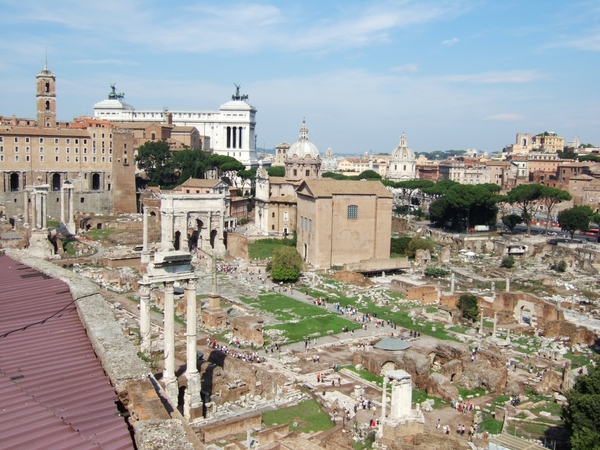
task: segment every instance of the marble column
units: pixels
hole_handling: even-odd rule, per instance
[[[383,382],[382,403],[382,412],[381,419],[382,423],[385,420],[386,416],[387,396],[387,387],[388,379],[386,375],[384,375],[383,378]]]
[[[196,292],[196,278],[189,279],[186,286],[187,308],[187,331],[186,335],[187,343],[187,365],[186,372],[187,386],[184,397],[184,415],[188,420],[192,420],[196,418],[196,413],[202,405],[202,401],[200,393],[201,387],[200,376],[197,367],[197,317],[198,313],[197,309]]]
[[[142,352],[149,352],[151,349],[151,332],[150,309],[150,298],[151,286],[149,282],[139,282],[140,296],[140,327],[141,349]]]
[[[143,248],[141,256],[141,263],[146,264],[150,262],[150,255],[148,247],[148,215],[149,207],[145,206],[143,208]]]
[[[61,188],[60,193],[60,223],[66,225],[65,208],[65,187],[64,184]]]
[[[506,278],[506,292],[510,292],[510,278]]]
[[[74,219],[74,185],[70,184],[67,191],[68,201],[68,219],[67,228],[71,234],[75,234],[76,230]]]
[[[165,389],[168,396],[174,405],[178,405],[178,383],[175,374],[175,350],[174,327],[174,281],[164,282],[164,359],[163,381],[165,385]]]
[[[492,337],[495,338],[496,338],[497,326],[497,312],[494,312],[494,316],[493,331]]]
[[[174,218],[172,212],[166,212],[162,211],[161,214],[161,227],[162,231],[161,236],[161,251],[166,252],[174,250],[173,242],[174,238],[174,224],[173,222]]]
[[[42,192],[42,202],[41,213],[42,213],[41,217],[42,229],[47,229],[47,190],[46,192]]]
[[[29,219],[30,221],[29,214],[29,191],[25,189],[24,194],[24,225],[30,224],[29,223]]]
[[[32,229],[37,229],[38,227],[37,214],[38,207],[37,202],[37,192],[33,189],[31,193],[32,215]]]
[[[450,292],[453,293],[454,293],[455,289],[455,274],[456,273],[452,272],[451,277],[451,283]]]
[[[484,317],[483,310],[481,311],[480,324],[480,334],[484,335]]]

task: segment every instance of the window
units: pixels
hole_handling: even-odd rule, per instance
[[[310,176],[310,170],[307,169],[305,173],[306,176]]]
[[[44,148],[42,147],[39,148],[39,153],[43,153],[44,152]]]
[[[0,162],[3,162],[4,160],[4,155],[0,155]]]
[[[70,144],[70,140],[68,137],[66,140],[66,144]]]
[[[30,160],[30,155],[26,155],[26,162],[29,162]]]
[[[350,219],[357,219],[358,217],[358,206],[356,205],[349,205],[347,209],[347,218]]]
[[[101,161],[103,164],[105,162],[105,158],[106,157],[102,156]]]
[[[15,155],[15,162],[19,162],[19,156],[17,155]]]
[[[284,221],[288,221],[288,213],[289,215],[288,211],[284,211],[283,214],[283,219]]]
[[[87,162],[88,160],[87,156],[84,156],[84,158],[83,162]]]
[[[44,162],[44,157],[45,156],[41,155],[39,157],[40,162]]]
[[[95,164],[96,160],[96,158],[95,155],[92,159],[92,163],[93,161]]]
[[[84,154],[87,154],[87,148],[84,148],[83,151]]]
[[[4,147],[2,146],[0,146],[0,152],[4,152]]]
[[[55,147],[54,152],[56,154],[60,153],[59,152],[59,148],[57,147]]]
[[[15,153],[18,153],[19,152],[19,148],[17,147],[15,147],[14,150]]]
[[[25,140],[26,143],[29,143],[30,142],[30,138],[28,137],[26,137]]]
[[[28,145],[25,149],[25,152],[28,153],[30,152],[30,148]]]
[[[83,142],[83,144],[87,144],[87,139],[84,139]]]
[[[70,161],[70,156],[66,156],[66,162],[69,163]]]
[[[75,144],[79,144],[79,139],[75,139]]]
[[[15,143],[18,143],[19,142],[19,138],[17,137],[15,137],[14,140]]]
[[[293,171],[293,175],[296,176],[297,176],[297,171],[295,168]]]
[[[70,149],[68,146],[66,149],[66,153],[69,154],[70,153]]]
[[[3,138],[4,140],[3,136],[0,136],[0,142],[3,142]]]
[[[79,152],[79,148],[76,147],[74,150],[75,154],[78,154]]]
[[[59,139],[57,138],[55,138],[54,143],[57,144],[59,143]]]
[[[308,219],[309,231],[308,229],[309,233],[312,233],[312,219]]]
[[[272,212],[272,218],[275,218],[275,212]]]
[[[55,156],[55,162],[59,162],[59,156]]]
[[[79,157],[77,156],[76,155],[75,160],[76,163],[79,162]]]

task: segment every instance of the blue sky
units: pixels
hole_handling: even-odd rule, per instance
[[[577,133],[582,141],[600,145],[600,6],[598,1],[513,0],[317,1],[229,2],[126,0],[79,1],[0,0],[0,116],[35,117],[35,74],[42,69],[47,47],[49,68],[57,75],[58,116],[61,121],[93,112],[93,104],[105,98],[114,81],[127,102],[139,109],[169,109],[214,110],[229,99],[237,82],[257,111],[258,146],[272,147],[282,141],[295,142],[304,116],[312,139],[323,155],[329,146],[335,153],[390,152],[397,146],[400,134],[406,133],[410,147],[416,151],[474,148],[494,152],[513,142],[517,132],[553,131],[571,141]]]

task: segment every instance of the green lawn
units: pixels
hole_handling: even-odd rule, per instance
[[[466,389],[462,387],[458,386],[458,391],[462,398],[465,399],[470,395],[477,396],[478,393],[479,395],[480,396],[486,395],[485,394],[485,389],[481,387],[476,388],[471,390]]]
[[[105,238],[110,235],[114,233],[116,230],[105,229],[102,229],[98,230],[93,230],[86,233],[86,236],[96,241]]]
[[[492,434],[500,434],[502,430],[503,422],[490,418],[488,418],[479,424],[478,432],[482,432],[486,431]]]
[[[259,240],[253,243],[248,244],[249,257],[253,259],[266,259],[271,257],[275,247],[283,245],[292,245],[292,239],[283,240],[279,239],[268,238]]]
[[[264,329],[274,329],[283,330],[287,342],[299,342],[311,335],[320,336],[326,335],[330,329],[337,334],[346,326],[351,330],[360,328],[360,324],[348,320],[324,308],[304,303],[289,297],[275,293],[261,295],[256,299],[240,297],[241,301],[256,308],[273,314],[276,320],[283,323],[268,326]]]
[[[334,426],[328,416],[321,409],[316,401],[312,399],[300,403],[295,406],[267,412],[262,415],[262,420],[267,427],[284,424],[286,423],[290,425],[290,431],[297,431],[306,433],[327,430]],[[293,425],[297,422],[297,426]]]

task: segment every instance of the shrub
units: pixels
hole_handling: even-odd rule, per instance
[[[464,319],[475,321],[479,314],[479,309],[477,299],[474,295],[464,294],[459,297],[459,300],[457,306],[461,313]]]
[[[434,247],[434,243],[432,239],[428,237],[414,236],[408,244],[407,252],[406,252],[409,257],[414,257],[417,250],[422,249],[426,249],[433,253]]]
[[[447,276],[448,275],[448,271],[442,268],[426,268],[424,271],[424,275],[435,278],[443,278]]]
[[[409,241],[410,243],[411,238],[407,236],[403,236],[403,237],[396,238],[392,238],[391,241],[391,253],[396,254],[406,254],[408,247]]]
[[[288,246],[279,246],[275,248],[274,247],[272,259],[268,265],[267,270],[270,270],[273,281],[295,282],[299,278],[303,265],[302,258],[295,248]]]
[[[553,263],[551,267],[551,269],[561,273],[563,273],[566,271],[567,267],[567,263],[563,260],[561,260],[561,261]]]
[[[500,265],[501,267],[510,269],[514,267],[515,263],[515,260],[513,256],[510,255],[503,258]]]

